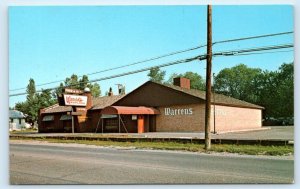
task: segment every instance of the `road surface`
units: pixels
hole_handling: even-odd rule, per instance
[[[82,145],[74,146],[58,144],[54,145],[45,145],[10,143],[10,183],[13,184],[166,184],[170,183],[175,184],[206,183],[293,183],[294,175],[294,162],[293,158],[289,158],[245,156],[217,154],[204,154],[185,152],[155,151],[147,150],[135,150],[123,148],[109,148],[89,147]]]

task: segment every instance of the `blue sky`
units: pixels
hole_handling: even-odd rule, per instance
[[[171,52],[206,44],[206,6],[67,6],[63,7],[53,6],[20,6],[16,7],[9,7],[9,90],[26,87],[30,78],[34,79],[37,84],[58,80],[62,80],[74,73],[80,75],[91,73],[105,69],[135,62]],[[213,6],[213,41],[289,31],[293,31],[293,7],[280,5],[275,6],[243,6]],[[284,62],[290,62],[294,60],[293,52],[286,52],[282,53],[262,54],[247,56],[223,57],[213,58],[213,72],[217,73],[221,70],[242,63],[252,67],[270,70],[276,70]],[[293,35],[282,36],[215,45],[212,51],[219,51],[288,43],[293,43]],[[129,92],[148,80],[147,72],[136,74],[99,82],[103,95],[111,86],[116,94],[118,89],[115,84],[120,83],[126,85],[126,92]],[[90,80],[164,63],[205,53],[206,48],[134,66],[89,76]],[[205,61],[195,62],[162,68],[167,72],[166,79],[173,73],[183,73],[187,71],[195,71],[205,78]],[[10,97],[10,106],[25,100],[27,96]],[[24,92],[24,90],[10,91],[10,94]],[[41,87],[45,88],[57,86],[58,83]]]

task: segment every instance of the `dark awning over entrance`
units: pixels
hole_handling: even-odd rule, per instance
[[[115,114],[128,115],[133,115],[131,114],[138,115],[149,115],[160,114],[160,113],[157,109],[153,108],[140,106],[138,107],[119,106],[118,106],[111,106],[104,108],[101,112],[101,114],[110,114],[117,115]]]

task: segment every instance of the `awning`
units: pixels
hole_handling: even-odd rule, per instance
[[[149,115],[160,114],[160,113],[157,109],[148,107],[138,106],[140,107],[136,107],[118,106],[109,106],[105,108],[101,111],[101,114],[107,114],[114,115],[118,114],[125,115],[129,115],[133,114],[138,115]]]
[[[64,114],[66,115],[62,115],[60,119],[60,120],[64,121],[65,120],[72,120],[72,115],[68,115]]]
[[[52,115],[47,115],[43,117],[42,121],[53,121],[54,120],[54,116]]]

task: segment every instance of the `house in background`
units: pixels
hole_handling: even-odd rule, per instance
[[[29,124],[25,122],[26,115],[21,112],[17,110],[9,110],[9,129],[10,131],[17,130],[21,130],[23,128],[30,128],[30,125]]]

